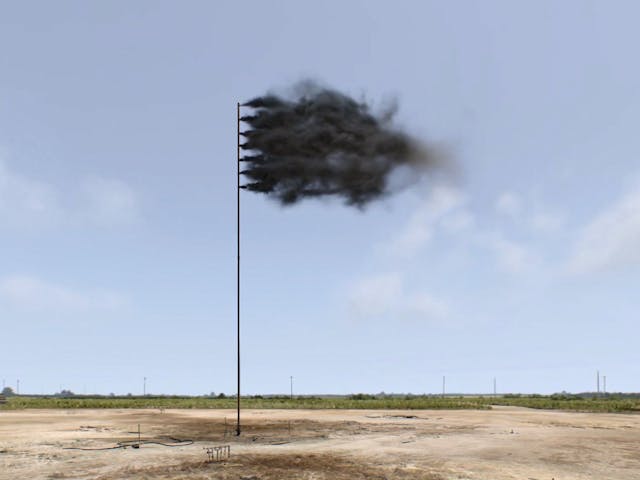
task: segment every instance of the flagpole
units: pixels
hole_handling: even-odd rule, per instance
[[[238,101],[237,106],[237,419],[236,434],[238,437],[241,433],[241,425],[240,414],[241,402],[240,398],[241,394],[240,375],[240,155],[240,104]]]

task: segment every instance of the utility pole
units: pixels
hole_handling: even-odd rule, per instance
[[[18,396],[20,393],[20,381],[21,380],[17,379],[17,392],[16,392]]]
[[[293,400],[293,376],[290,376],[290,399]]]
[[[143,377],[143,396],[146,396],[146,383],[147,377]]]
[[[603,376],[603,392],[605,396],[607,392],[606,379],[607,377],[605,376],[607,375]]]
[[[600,394],[600,374],[598,369],[597,371],[597,396],[601,395]]]
[[[442,398],[445,398],[445,389],[446,379],[444,375],[442,378]]]
[[[494,377],[493,380],[493,394],[495,398],[497,395],[496,381],[496,377]]]

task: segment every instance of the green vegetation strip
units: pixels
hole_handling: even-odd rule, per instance
[[[515,406],[542,409],[555,409],[590,412],[640,412],[640,398],[609,397],[587,398],[572,395],[532,396],[509,395],[497,397],[465,396],[455,397],[417,396],[375,396],[359,394],[342,397],[296,397],[292,399],[288,397],[247,397],[242,399],[242,407],[249,409],[396,409],[401,410],[424,409],[490,409],[492,405]],[[0,410],[31,409],[55,409],[105,408],[124,409],[130,408],[183,409],[234,409],[237,401],[232,397],[219,398],[203,397],[154,396],[136,397],[86,396],[58,397],[14,396],[8,398],[6,403],[0,405]]]

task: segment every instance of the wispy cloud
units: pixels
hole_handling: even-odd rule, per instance
[[[546,234],[558,232],[563,227],[565,220],[565,215],[561,212],[557,210],[551,209],[547,206],[536,205],[536,201],[532,206],[531,201],[527,201],[522,195],[509,191],[499,194],[495,202],[494,209],[498,216],[506,218],[522,227],[527,227],[533,234]]]
[[[520,274],[530,272],[534,270],[540,265],[541,261],[539,257],[529,245],[511,240],[507,238],[500,232],[494,232],[486,234],[478,234],[477,237],[479,244],[493,252],[499,268],[504,271],[513,274]]]
[[[45,281],[37,277],[28,275],[12,275],[0,278],[0,300],[15,308],[30,311],[59,311],[72,313],[99,310],[114,310],[127,304],[125,296],[120,293],[101,289],[77,289]]]
[[[580,232],[567,266],[569,272],[579,274],[609,270],[634,265],[640,265],[640,185],[634,189],[621,196],[618,200],[597,214]]]
[[[410,315],[414,315],[420,318],[442,320],[449,317],[450,309],[448,305],[445,301],[425,292],[415,292],[415,293],[408,295],[405,300],[406,301],[405,308]]]
[[[396,273],[385,273],[370,276],[359,280],[351,287],[349,295],[350,304],[354,312],[358,315],[364,317],[383,315],[391,310],[402,296],[403,291],[402,278],[400,274]]]
[[[541,210],[542,211],[537,211],[529,218],[529,224],[532,230],[537,233],[554,233],[560,231],[565,224],[565,215],[559,211]]]
[[[449,309],[446,302],[424,291],[409,291],[406,286],[402,275],[396,271],[362,278],[353,284],[349,292],[349,303],[352,311],[358,318],[374,318],[386,316],[397,318],[425,320],[445,320],[449,315]]]
[[[515,217],[521,214],[522,210],[522,201],[519,195],[512,192],[504,192],[497,198],[495,206],[496,211],[500,214]]]
[[[0,158],[0,227],[4,226],[5,228],[30,226],[34,224],[43,225],[51,225],[60,221],[64,214],[57,192],[48,184],[22,176],[9,170],[5,163]]]
[[[474,216],[468,210],[459,210],[443,217],[441,223],[443,229],[450,233],[457,233],[467,231],[475,227],[476,221]]]
[[[122,180],[93,177],[82,180],[78,189],[65,190],[37,179],[29,178],[10,169],[7,164],[0,158],[0,229],[21,228],[47,228],[57,226],[74,226],[90,224],[96,226],[108,227],[132,223],[139,217],[139,202],[135,191]]]
[[[434,189],[421,205],[412,213],[404,229],[390,241],[390,250],[393,255],[399,258],[413,258],[429,244],[430,240],[441,232],[456,240],[456,245],[488,252],[495,258],[496,265],[500,270],[513,274],[521,274],[532,271],[540,265],[541,257],[535,251],[532,237],[529,242],[510,239],[513,229],[529,229],[528,221],[535,222],[536,228],[543,230],[551,230],[559,225],[560,219],[546,213],[542,213],[526,217],[526,221],[512,222],[519,216],[524,216],[525,211],[523,202],[519,196],[510,192],[502,193],[494,204],[498,219],[508,217],[508,223],[498,221],[498,226],[484,227],[469,210],[467,197],[459,190],[447,185],[440,185]]]
[[[447,215],[462,205],[465,201],[464,195],[456,188],[446,185],[440,185],[433,188],[431,193],[419,207],[414,211],[405,227],[390,243],[390,248],[391,253],[400,257],[412,257],[428,243],[433,236],[437,223]],[[462,228],[471,224],[473,220],[467,211],[462,216],[458,216],[456,219],[450,218],[449,227],[454,228]]]
[[[81,212],[90,221],[102,226],[108,226],[131,223],[136,220],[139,213],[138,201],[135,193],[132,188],[120,180],[108,179],[97,177],[93,177],[84,181],[82,188],[82,195],[86,202],[84,207]]]

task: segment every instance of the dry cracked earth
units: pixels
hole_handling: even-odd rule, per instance
[[[31,410],[0,412],[0,479],[54,479],[279,480],[295,479],[318,480],[368,479],[483,480],[521,479],[525,480],[640,479],[640,416],[629,414],[598,414],[535,410],[511,407],[496,407],[485,411],[256,410],[243,412],[243,431],[240,437],[233,436],[234,412],[227,410]],[[205,448],[230,444],[231,456],[224,460],[209,463]],[[160,443],[144,443],[138,448],[130,447],[138,438],[138,424],[141,440]],[[190,440],[194,443],[173,446],[177,440]],[[126,448],[115,448],[119,442],[125,442]]]

